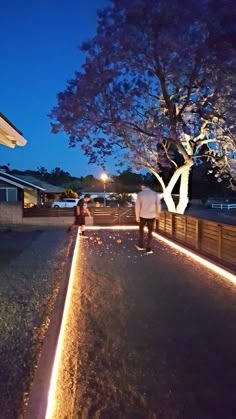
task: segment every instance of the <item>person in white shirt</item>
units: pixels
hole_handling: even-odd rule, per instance
[[[137,250],[145,250],[144,245],[144,228],[147,224],[148,232],[146,250],[147,254],[152,254],[153,252],[151,248],[152,234],[154,227],[155,220],[159,218],[160,208],[160,200],[158,194],[150,189],[147,183],[143,182],[141,185],[141,192],[138,193],[136,202],[135,206],[136,220],[139,225],[139,240],[136,246]]]

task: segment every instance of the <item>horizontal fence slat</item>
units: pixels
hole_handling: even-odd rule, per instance
[[[217,249],[213,248],[212,248],[209,246],[205,247],[207,248],[202,247],[204,248],[201,248],[201,250],[204,254],[209,256],[211,255],[215,257],[218,257],[218,253]]]
[[[216,233],[218,230],[217,225],[213,227],[214,226],[209,226],[201,223],[201,225],[202,231],[210,233]]]
[[[203,223],[200,219],[201,225],[203,230],[212,231],[216,231],[217,229],[217,224],[214,225],[205,223],[204,221]]]
[[[231,236],[226,236],[224,233],[222,236],[222,241],[224,242],[231,243],[235,243],[236,241],[236,235],[235,237]]]
[[[217,250],[218,247],[216,242],[208,240],[206,241],[207,240],[202,240],[201,243],[201,250],[205,249],[212,248]]]
[[[231,254],[236,256],[236,246],[232,246],[231,248],[231,246],[227,246],[225,243],[222,247],[222,252],[227,252]]]
[[[226,233],[226,231],[223,227],[222,232],[222,236],[226,238],[227,239],[232,240],[236,240],[236,230],[235,232],[227,231]]]
[[[186,235],[186,239],[190,241],[194,241],[195,243],[195,235],[191,235],[187,233]]]
[[[192,231],[190,230],[195,231],[196,229],[196,224],[189,224],[187,221],[186,228],[187,230]]]
[[[236,234],[236,227],[235,225],[223,224],[222,225],[223,230],[226,230],[235,234]]]
[[[222,256],[226,262],[228,262],[234,265],[236,265],[236,257],[231,255],[222,253]]]
[[[201,239],[204,240],[208,240],[208,239],[212,240],[217,241],[218,237],[218,232],[212,233],[213,232],[202,231],[201,234]]]
[[[236,263],[236,257],[235,253],[231,253],[227,251],[228,252],[222,251],[221,255],[227,260],[230,259],[234,260]]]
[[[192,231],[187,229],[186,232],[186,236],[188,236],[194,238],[196,237],[196,230],[192,230]]]
[[[232,243],[225,241],[222,243],[222,249],[229,249],[235,252],[236,255],[236,242]]]

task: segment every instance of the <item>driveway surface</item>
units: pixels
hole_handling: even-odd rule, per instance
[[[148,255],[137,251],[134,246],[137,239],[137,231],[90,230],[88,239],[81,240],[69,322],[67,326],[67,335],[64,352],[64,359],[57,398],[58,411],[54,417],[116,419],[120,418],[135,419],[232,419],[236,419],[236,287],[226,280],[218,276],[169,246],[155,239],[153,243],[154,255]]]

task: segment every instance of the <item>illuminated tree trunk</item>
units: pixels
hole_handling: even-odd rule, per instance
[[[152,171],[152,172],[156,177],[160,183],[162,187],[163,193],[163,198],[166,204],[167,208],[169,212],[175,212],[183,214],[187,206],[188,202],[189,177],[190,171],[193,163],[190,159],[182,166],[177,169],[172,176],[167,186],[165,185],[163,180],[160,175]],[[176,206],[172,196],[173,189],[177,182],[180,176],[181,177],[180,186],[179,197],[179,201],[177,206]]]
[[[163,198],[166,204],[167,208],[169,212],[176,212],[176,208],[171,192],[169,192],[166,188],[163,192]]]
[[[155,176],[161,185],[162,186],[163,196],[163,201],[164,199],[166,205],[169,212],[176,212],[176,208],[175,203],[172,196],[172,192],[175,185],[180,175],[180,173],[176,171],[172,176],[172,177],[167,186],[165,185],[163,180],[157,172],[156,174],[153,170],[152,172]]]
[[[189,193],[189,177],[191,169],[191,166],[186,166],[186,168],[181,175],[180,182],[179,201],[176,210],[176,212],[183,215],[187,207],[189,200],[188,191]]]

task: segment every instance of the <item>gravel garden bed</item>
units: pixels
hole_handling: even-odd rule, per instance
[[[0,235],[0,250],[2,255],[4,249],[5,254],[0,260],[0,378],[0,419],[14,419],[23,417],[24,408],[27,403],[30,388],[46,331],[49,323],[49,317],[54,305],[70,243],[65,229],[57,229],[31,233],[11,233]]]

